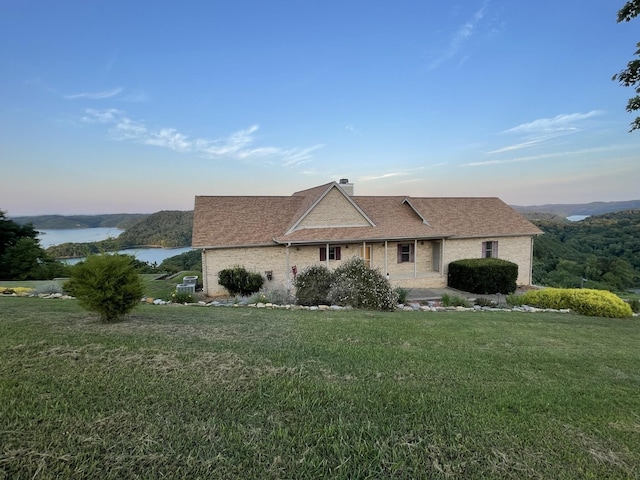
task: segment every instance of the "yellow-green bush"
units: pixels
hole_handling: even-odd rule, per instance
[[[25,287],[0,287],[0,294],[14,294],[18,296],[27,296],[33,292],[34,290],[33,288]]]
[[[622,318],[632,316],[632,311],[630,305],[614,294],[608,291],[591,289],[574,289],[546,288],[541,290],[532,290],[522,295],[519,299],[520,303],[542,308],[565,309],[570,309],[575,312],[583,315],[616,318]]]

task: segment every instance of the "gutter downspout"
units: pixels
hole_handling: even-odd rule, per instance
[[[208,295],[209,294],[208,289],[207,265],[206,260],[206,250],[203,248],[201,251],[201,259],[203,274],[203,288],[204,292]]]
[[[528,284],[532,286],[532,278],[533,258],[534,240],[534,236],[532,236],[530,240],[531,240],[530,257],[529,267],[528,276]]]

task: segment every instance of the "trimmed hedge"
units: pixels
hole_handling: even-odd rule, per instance
[[[632,310],[629,304],[616,295],[608,291],[591,289],[574,289],[547,288],[540,290],[532,290],[518,297],[519,303],[541,308],[568,309],[583,315],[616,318],[623,318],[632,316]]]
[[[508,294],[514,292],[517,287],[518,265],[514,263],[504,260],[495,258],[483,258],[479,259],[463,259],[449,263],[448,274],[448,286],[463,291],[480,294],[492,294],[497,293]]]

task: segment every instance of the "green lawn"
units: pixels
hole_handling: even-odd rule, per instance
[[[182,282],[183,276],[192,275],[202,276],[200,272],[192,271],[185,271],[170,279],[165,279],[159,274],[141,274],[140,277],[144,286],[144,296],[166,300],[170,299],[172,293],[175,292],[177,284]],[[21,281],[0,281],[0,290],[6,288],[25,287],[37,290],[51,291],[51,288],[62,290],[64,284],[66,280],[25,280]]]
[[[0,297],[0,479],[94,478],[107,479],[140,478],[308,479],[327,478],[465,478],[553,479],[570,478],[640,478],[640,325],[637,319],[614,320],[563,314],[378,312],[355,311],[323,312],[143,305],[125,322],[105,325],[80,309],[75,301]]]

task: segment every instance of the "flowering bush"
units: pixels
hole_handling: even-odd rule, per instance
[[[363,259],[354,257],[334,270],[328,297],[331,302],[337,305],[377,310],[394,310],[398,302],[398,294],[392,288],[389,283],[379,271],[371,268],[365,264]]]
[[[188,303],[192,303],[194,302],[194,298],[193,294],[185,292],[179,292],[175,291],[177,292],[172,293],[170,300],[173,303],[177,303],[181,304]]]

